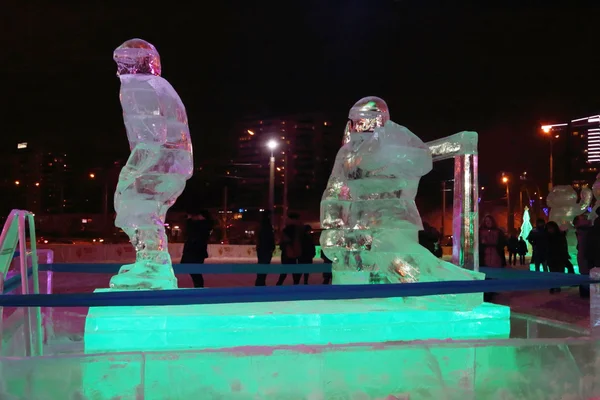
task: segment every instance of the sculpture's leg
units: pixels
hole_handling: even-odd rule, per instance
[[[470,270],[479,271],[479,250],[478,227],[479,211],[478,207],[479,199],[478,174],[478,155],[468,154],[466,155],[459,155],[455,157],[454,176],[453,233],[453,246],[452,263]]]
[[[124,265],[116,276],[111,277],[110,288],[125,290],[132,289],[177,289],[177,281],[173,272],[171,259],[169,254],[166,234],[164,229],[164,225],[152,220],[152,216],[146,214],[137,216],[134,221],[138,227],[131,237],[132,243],[136,249],[136,261],[132,264]]]
[[[369,284],[371,272],[362,270],[362,260],[360,252],[347,251],[342,253],[343,255],[343,259],[332,262],[332,284],[337,285],[360,284]]]
[[[123,190],[119,190],[115,196],[115,203],[118,203],[116,225],[122,228],[129,236],[136,251],[136,263],[122,266],[118,274],[112,278],[110,284],[111,288],[126,290],[131,289],[172,289],[177,288],[177,281],[173,272],[171,259],[168,250],[168,243],[164,225],[164,221],[167,210],[181,193],[185,185],[185,180],[170,176],[163,180],[170,184],[165,187],[156,187],[156,193],[140,193],[136,184],[131,185]]]

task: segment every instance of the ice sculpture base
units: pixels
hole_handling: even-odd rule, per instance
[[[510,311],[508,307],[485,303],[469,312],[422,310],[399,308],[397,299],[365,299],[356,300],[299,301],[295,302],[221,304],[178,306],[132,307],[91,307],[86,319],[85,336],[85,353],[182,350],[187,349],[210,349],[240,346],[311,345],[439,339],[506,338],[510,331]]]
[[[408,347],[400,352],[377,352],[379,342],[384,348],[400,341],[436,339],[508,339],[510,330],[510,311],[508,307],[485,303],[470,312],[432,311],[398,309],[398,299],[375,299],[371,300],[348,300],[149,307],[91,307],[86,321],[85,334],[85,350],[86,354],[145,351],[163,352],[145,355],[146,366],[125,362],[119,367],[105,363],[86,364],[83,379],[86,395],[95,395],[101,398],[127,394],[133,397],[141,391],[150,399],[163,399],[165,393],[176,390],[181,399],[202,394],[208,399],[261,393],[267,398],[311,398],[319,392],[333,376],[343,376],[350,393],[372,385],[395,395],[402,394],[401,386],[408,391],[416,390],[422,383],[402,379],[403,385],[390,385],[391,376],[430,376],[424,366],[438,362],[442,381],[456,379],[457,374],[474,367],[475,348],[429,351],[425,342],[404,342]],[[359,357],[353,350],[317,352],[309,346],[354,346],[361,343],[370,343]],[[374,382],[361,382],[359,370],[370,371]],[[204,349],[202,354],[178,352],[187,349]],[[295,346],[296,350],[276,350],[282,346]],[[486,356],[482,368],[488,368],[488,359],[498,359]],[[166,377],[178,376],[175,386]],[[437,380],[432,386],[444,386]],[[270,397],[263,390],[273,390]],[[389,371],[389,365],[395,365],[394,371]],[[406,367],[399,373],[400,363]],[[203,377],[200,381],[191,376]]]

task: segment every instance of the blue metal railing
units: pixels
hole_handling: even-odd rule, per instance
[[[4,284],[3,294],[9,294],[20,288],[22,280],[22,278],[21,274],[17,274],[6,280]],[[28,268],[28,277],[32,276],[33,271],[32,267]]]
[[[327,285],[283,287],[256,287],[147,291],[122,291],[97,293],[0,296],[0,306],[17,307],[61,307],[177,305],[312,300],[354,299],[400,297],[490,292],[538,290],[564,286],[599,284],[600,280],[593,280],[586,276],[547,273],[491,268],[481,268],[490,280],[480,281],[451,281],[403,284],[366,285]],[[248,274],[265,273],[271,274],[288,273],[318,273],[331,271],[331,264],[278,265],[244,264],[175,264],[174,269],[177,274],[201,273],[206,274],[233,274],[244,273]],[[40,264],[39,271],[77,273],[116,273],[121,264]],[[21,278],[17,275],[7,281],[5,293],[9,293],[8,289],[18,287]]]
[[[316,273],[328,273],[332,271],[331,264],[322,263],[308,264],[242,264],[233,263],[229,264],[173,264],[175,274],[252,274],[263,273],[267,274]],[[39,264],[39,271],[46,271],[62,273],[96,273],[117,274],[122,265],[114,263],[54,263],[52,264]],[[503,268],[480,267],[480,272],[484,273],[488,279],[506,279],[510,278],[533,279],[552,276],[556,278],[573,279],[579,279],[581,275],[572,275],[560,273],[541,272]]]

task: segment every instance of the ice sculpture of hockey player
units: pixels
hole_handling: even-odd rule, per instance
[[[342,147],[338,152],[330,178],[321,203],[321,224],[325,230],[321,237],[321,245],[327,255],[333,262],[333,284],[361,284],[427,282],[449,280],[474,280],[483,279],[484,275],[461,268],[439,259],[418,243],[418,231],[422,229],[422,222],[415,203],[419,180],[432,169],[432,156],[427,146],[409,130],[390,121],[387,105],[381,98],[367,97],[356,103],[350,111]],[[424,307],[459,309],[470,309],[482,303],[482,294],[469,294],[407,298],[403,300],[408,304]]]
[[[113,57],[118,67],[118,75],[121,81],[120,97],[124,120],[131,151],[130,157],[121,172],[115,194],[116,226],[121,228],[129,237],[136,251],[136,260],[134,264],[124,265],[116,276],[112,277],[110,287],[116,289],[177,289],[177,281],[173,272],[165,230],[165,218],[167,211],[175,202],[184,189],[187,180],[192,176],[193,170],[192,148],[185,108],[180,98],[169,82],[161,77],[161,64],[159,54],[153,45],[141,39],[133,39],[125,42],[114,51]]]
[[[547,197],[546,202],[550,209],[549,220],[557,223],[562,231],[565,231],[568,245],[568,251],[572,260],[576,260],[577,252],[577,240],[575,230],[572,222],[575,216],[581,215],[586,212],[592,200],[592,191],[587,187],[582,189],[580,194],[581,200],[577,201],[578,197],[577,193],[570,185],[559,185],[554,187]]]
[[[583,188],[580,195],[581,199],[578,203],[578,196],[575,190],[570,185],[559,185],[554,187],[547,197],[546,203],[550,208],[549,220],[556,222],[559,226],[561,230],[566,230],[573,227],[572,222],[575,216],[585,213],[591,203],[592,197],[592,191],[588,188]]]

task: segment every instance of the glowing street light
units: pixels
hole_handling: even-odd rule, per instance
[[[15,181],[15,185],[18,185],[16,186],[20,185],[20,181],[16,180],[18,181]]]
[[[256,134],[251,130],[247,130],[247,132],[250,136],[254,136]]]
[[[272,217],[274,214],[274,191],[275,169],[275,162],[274,151],[277,147],[278,144],[277,141],[272,139],[267,142],[267,147],[271,152],[269,162],[270,175],[269,176],[269,207]]]
[[[269,140],[267,143],[267,147],[272,151],[276,149],[278,145],[277,141],[273,140]]]
[[[95,174],[94,173],[90,173],[89,176],[92,180],[93,179],[95,178]]]
[[[552,133],[553,129],[567,126],[569,124],[563,123],[562,124],[546,125],[542,125],[541,128],[542,132],[548,136],[550,140],[550,157],[549,162],[550,166],[549,171],[549,191],[551,191],[553,186],[553,143],[554,139],[558,139],[560,135],[556,134],[556,135]]]
[[[509,235],[513,228],[511,212],[510,197],[509,180],[508,176],[507,176],[503,174],[501,181],[506,185],[507,209],[507,230]]]

